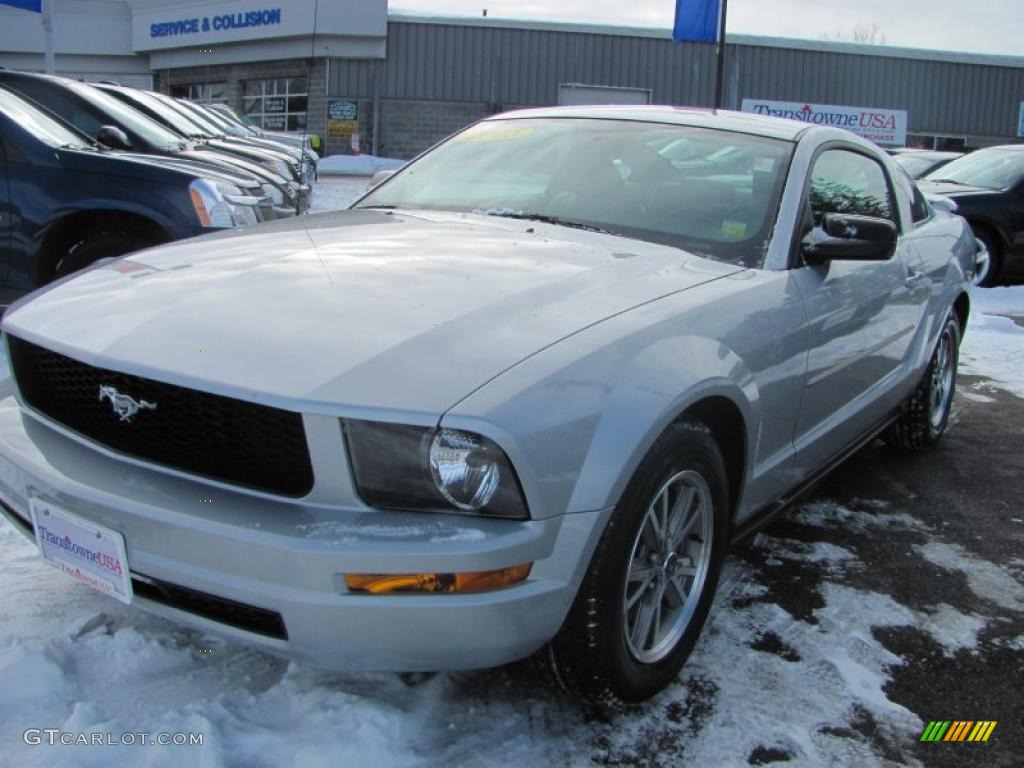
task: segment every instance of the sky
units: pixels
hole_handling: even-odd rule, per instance
[[[728,32],[819,40],[824,33],[834,38],[837,33],[848,33],[858,27],[870,29],[876,26],[889,45],[1017,56],[1024,57],[1024,0],[987,0],[983,3],[959,0],[775,0],[729,0]],[[671,0],[555,0],[390,0],[391,9],[476,16],[486,7],[491,17],[543,20],[560,20],[593,23],[671,28],[675,5]]]

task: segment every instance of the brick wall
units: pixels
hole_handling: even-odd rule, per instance
[[[393,100],[386,99],[381,101],[381,120],[379,142],[379,152],[382,156],[409,159],[454,132],[490,114],[492,109],[486,103]]]

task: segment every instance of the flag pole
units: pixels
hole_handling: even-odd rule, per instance
[[[52,0],[42,0],[41,4],[42,18],[41,20],[44,32],[44,51],[45,69],[46,73],[51,74],[55,73],[55,59],[53,35]]]
[[[723,105],[724,85],[725,76],[726,32],[727,6],[729,0],[722,0],[719,22],[718,39],[716,49],[716,79],[714,109],[721,109]]]

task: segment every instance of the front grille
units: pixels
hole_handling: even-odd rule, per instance
[[[276,612],[252,606],[133,573],[132,584],[133,593],[138,597],[254,633],[282,640],[287,640],[287,632],[281,615]]]
[[[39,412],[79,434],[119,453],[188,473],[273,494],[297,498],[308,494],[313,485],[313,472],[300,414],[91,366],[12,336],[8,336],[11,366],[24,402]],[[142,409],[129,421],[122,421],[109,399],[100,399],[100,387],[112,387],[120,393],[156,405],[156,409]]]

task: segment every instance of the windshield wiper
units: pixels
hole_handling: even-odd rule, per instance
[[[948,183],[955,184],[961,186],[968,186],[960,181],[952,179],[942,178],[937,178],[935,179],[929,178],[924,180],[934,183]]]
[[[530,213],[511,211],[487,211],[484,215],[543,223],[562,226],[589,231],[607,234],[613,234],[607,230],[596,226],[565,218],[537,213]]]

